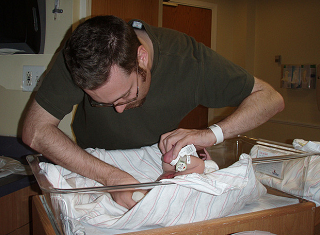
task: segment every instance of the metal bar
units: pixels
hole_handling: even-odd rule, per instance
[[[320,155],[320,153],[305,153],[303,154],[294,154],[279,156],[269,157],[257,158],[253,158],[252,161],[253,164],[259,164],[263,163],[278,162],[283,161],[296,159],[300,158],[304,158],[310,156],[316,155]]]
[[[285,151],[289,151],[297,153],[305,153],[307,152],[295,149],[292,148],[279,145],[276,144],[271,142],[270,140],[270,142],[266,142],[259,140],[258,139],[257,144],[262,145],[269,146],[267,147],[272,147],[278,149],[280,149]]]
[[[106,192],[123,191],[141,189],[150,189],[156,186],[170,185],[175,183],[171,182],[166,182],[156,181],[154,182],[143,183],[135,184],[119,185],[111,186],[91,187],[84,188],[68,189],[51,188],[49,189],[41,189],[44,191],[51,193],[67,194],[68,193],[83,193]]]

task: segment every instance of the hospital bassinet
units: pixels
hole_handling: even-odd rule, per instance
[[[148,230],[133,232],[136,234],[216,234],[229,234],[242,231],[257,230],[268,231],[277,234],[313,234],[314,230],[314,225],[319,223],[319,219],[315,216],[316,205],[303,199],[303,194],[296,204],[244,214],[237,215],[188,224],[174,226],[162,228],[155,228]],[[39,185],[44,194],[33,199],[33,210],[35,226],[35,230],[41,231],[41,234],[68,234],[66,227],[65,213],[61,213],[61,208],[52,200],[56,195],[65,194],[78,193],[76,194],[88,193],[88,190],[78,189],[74,190],[61,190],[53,187],[41,172],[39,164],[42,160],[42,156],[38,155],[30,155],[27,158]],[[239,136],[239,137],[224,141],[223,143],[207,149],[214,161],[222,168],[228,167],[237,161],[242,153],[250,153],[254,146],[260,146],[270,148],[274,150],[285,151],[286,157],[299,157],[296,159],[286,160],[284,164],[295,161],[301,168],[299,182],[304,182],[308,168],[307,162],[302,157],[311,155],[294,149],[289,145],[270,141]],[[268,187],[268,193],[285,197],[298,198],[287,193]],[[301,192],[304,192],[305,183],[300,183],[298,187]],[[283,180],[286,173],[286,167],[282,166],[284,170],[283,175],[276,179]],[[269,171],[264,169],[260,174],[269,176]],[[124,190],[129,190],[130,187],[118,186]],[[89,189],[93,192],[98,191],[95,189]],[[275,159],[279,156],[272,156]],[[106,234],[110,234],[105,230]],[[39,219],[41,223],[38,223]]]

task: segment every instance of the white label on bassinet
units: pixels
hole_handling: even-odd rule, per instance
[[[264,174],[265,174],[281,179],[283,179],[283,162],[278,162],[274,163],[269,163],[257,164],[255,167],[256,170]]]
[[[283,162],[276,162],[272,163],[269,163],[257,164],[255,167],[256,170],[264,174],[265,174],[281,179],[283,179]],[[270,157],[275,155],[275,154],[268,151],[258,150],[257,154],[257,158]]]

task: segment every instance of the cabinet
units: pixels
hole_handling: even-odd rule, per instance
[[[1,210],[0,219],[1,228],[0,231],[0,235],[8,234],[13,235],[18,235],[22,234],[26,235],[31,234],[31,198],[32,196],[40,194],[40,190],[37,184],[33,184],[32,186],[29,186],[4,196],[0,198],[0,206]]]
[[[269,231],[275,234],[282,235],[298,235],[302,234],[307,235],[314,235],[315,203],[305,201],[300,203],[293,205],[245,214],[210,220],[194,223],[155,229],[147,230],[128,234],[150,235],[175,234],[200,234],[221,235],[230,234],[242,231],[252,231],[256,230],[265,231]],[[34,219],[35,223],[34,228],[34,235],[52,235],[56,234],[54,225],[49,218],[53,218],[46,211],[40,198],[41,196],[33,196]]]

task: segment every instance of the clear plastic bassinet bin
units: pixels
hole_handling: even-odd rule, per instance
[[[42,163],[47,163],[52,164],[40,154],[26,156],[27,160],[38,183],[43,195],[40,195],[39,198],[43,207],[44,208],[55,234],[86,234],[82,232],[88,228],[84,229],[83,224],[75,219],[73,219],[75,211],[81,211],[81,206],[87,206],[85,205],[79,205],[78,201],[94,202],[95,201],[102,197],[109,197],[111,201],[111,197],[108,193],[115,191],[130,191],[140,189],[146,190],[151,189],[155,186],[167,185],[171,183],[164,184],[159,181],[155,182],[126,185],[105,186],[74,188],[54,187],[51,182],[46,176],[41,166]],[[101,230],[94,230],[92,234],[101,233]],[[112,230],[110,234],[119,233],[119,230]],[[91,226],[85,223],[85,226]],[[89,211],[87,207],[85,211]],[[105,234],[109,234],[108,230]],[[79,207],[76,210],[75,207]]]
[[[258,139],[241,136],[236,137],[238,138],[229,139],[218,145],[210,147],[208,151],[212,158],[216,161],[220,168],[228,167],[238,160],[241,154],[247,154],[251,156],[256,178],[263,184],[270,187],[291,195],[302,198],[309,199],[313,196],[312,187],[314,187],[314,182],[320,175],[314,175],[315,170],[310,171],[310,163],[314,165],[319,165],[319,172],[320,170],[320,165],[316,163],[320,157],[312,153],[308,153],[300,150],[294,149],[292,145],[262,139]]]
[[[220,169],[228,167],[239,160],[240,154],[248,154],[252,157],[252,161],[255,171],[256,177],[264,184],[289,194],[301,197],[305,196],[305,184],[308,168],[309,158],[312,154],[296,150],[290,145],[280,143],[271,141],[238,136],[238,137],[227,140],[220,144],[207,149],[211,157],[218,165]],[[105,186],[78,188],[62,188],[53,187],[41,169],[40,164],[46,159],[39,155],[28,155],[27,159],[32,170],[40,187],[43,192],[43,196],[41,197],[42,203],[45,208],[55,230],[56,234],[73,234],[77,227],[81,228],[81,224],[77,221],[73,221],[70,214],[73,213],[71,207],[75,206],[74,199],[76,198],[80,200],[87,197],[92,197],[93,200],[105,193],[117,190],[149,189],[155,186],[163,185],[161,181],[131,185],[123,185],[107,187]],[[73,200],[68,201],[68,198],[73,198]],[[66,194],[71,197],[65,197]]]

